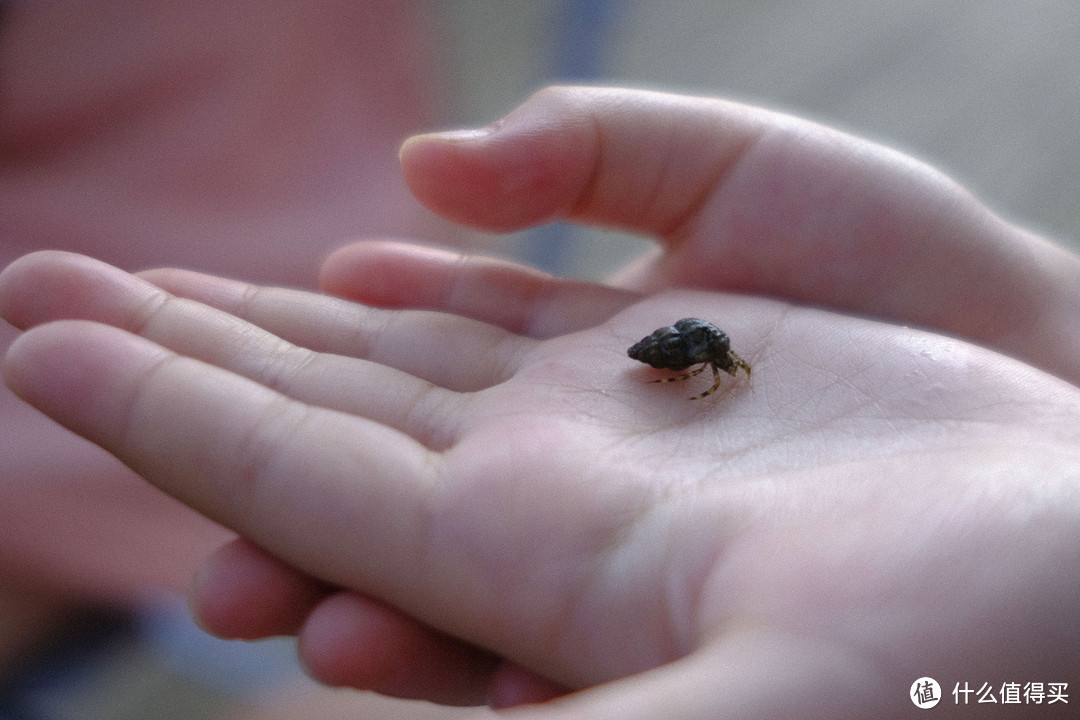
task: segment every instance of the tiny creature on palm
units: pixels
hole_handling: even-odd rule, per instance
[[[730,340],[724,332],[709,322],[696,318],[685,318],[677,321],[674,325],[658,329],[628,349],[629,357],[657,368],[679,371],[700,363],[700,367],[677,376],[650,381],[655,382],[670,382],[688,379],[702,373],[706,367],[712,367],[714,382],[709,389],[691,398],[692,400],[706,397],[718,389],[721,382],[720,369],[734,377],[741,368],[750,379],[751,366],[730,349]]]

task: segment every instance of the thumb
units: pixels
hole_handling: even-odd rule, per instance
[[[554,87],[542,90],[504,118],[482,129],[422,135],[408,139],[399,152],[404,177],[413,194],[430,209],[456,222],[490,231],[511,231],[561,218],[665,237],[692,217],[760,125],[751,109],[717,100],[611,88]],[[718,103],[727,111],[717,113]]]
[[[619,275],[617,284],[644,292],[680,287],[749,292],[936,328],[998,348],[1074,381],[1080,374],[1076,341],[1063,341],[1060,330],[1080,305],[1080,261],[1067,252],[1002,220],[949,178],[899,152],[805,120],[722,100],[616,88],[555,87],[540,91],[500,121],[480,130],[415,136],[401,148],[401,167],[413,194],[432,210],[457,222],[490,231],[509,231],[557,219],[618,228],[654,237],[662,247]]]

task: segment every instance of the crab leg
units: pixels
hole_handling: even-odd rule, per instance
[[[705,391],[689,399],[693,400],[700,399],[712,394],[714,392],[720,387],[722,377],[718,371],[717,366],[714,362],[712,365],[714,381],[711,387]]]
[[[695,376],[704,371],[706,367],[708,367],[709,363],[705,363],[695,370],[675,376],[671,377],[655,379],[647,382],[656,383],[662,383],[686,380]]]

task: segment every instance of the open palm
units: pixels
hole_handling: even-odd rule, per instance
[[[516,334],[481,321],[426,311],[375,310],[316,295],[246,286],[185,273],[157,273],[158,283],[236,313],[169,298],[159,288],[82,257],[46,253],[28,257],[4,275],[7,297],[45,290],[56,302],[8,311],[19,325],[72,316],[121,327],[63,321],[24,336],[9,357],[9,383],[41,408],[113,451],[144,476],[316,578],[377,597],[433,628],[495,652],[570,687],[586,687],[687,658],[728,656],[730,677],[711,677],[714,687],[768,676],[771,692],[789,700],[838,689],[850,708],[853,684],[872,693],[890,681],[939,667],[976,676],[1038,671],[1048,643],[1072,641],[1065,626],[1017,623],[1037,602],[1050,610],[1076,599],[1077,585],[1053,580],[1075,551],[1069,467],[1076,464],[1077,433],[1080,399],[1072,386],[1008,358],[942,336],[765,300],[686,291],[636,298],[625,292],[553,281],[548,303],[565,293],[592,294],[562,333],[552,319],[540,338]],[[659,374],[625,357],[625,347],[655,327],[688,314],[721,321],[755,369],[753,386],[738,381],[705,400],[691,401],[684,385],[646,383]],[[1035,655],[1018,639],[1043,640]],[[522,319],[540,308],[521,305]]]
[[[688,278],[687,247],[709,233],[698,229],[683,246],[625,276],[620,288],[558,280],[516,266],[388,244],[361,246],[329,265],[326,286],[383,308],[288,290],[268,289],[177,271],[159,271],[139,279],[77,255],[38,254],[9,267],[0,281],[0,306],[12,324],[29,329],[6,359],[6,381],[33,405],[113,452],[150,481],[228,526],[313,582],[354,590],[437,634],[461,652],[484,651],[453,671],[482,686],[495,656],[581,693],[531,710],[539,717],[714,717],[719,707],[729,717],[893,717],[912,711],[907,686],[923,674],[954,682],[1028,678],[1056,682],[1079,646],[1072,610],[1080,598],[1080,580],[1068,571],[1080,544],[1075,484],[1080,396],[1074,385],[1023,362],[945,335],[774,299],[711,292]],[[708,399],[688,400],[701,386],[646,382],[665,375],[628,359],[625,349],[654,329],[691,315],[721,326],[754,370],[752,385],[734,378]],[[1047,367],[1065,363],[1031,335],[1034,361]],[[594,193],[581,217],[603,205],[604,193]],[[902,295],[881,293],[882,313]],[[393,287],[377,289],[388,268],[393,268]],[[753,285],[750,271],[726,284]]]

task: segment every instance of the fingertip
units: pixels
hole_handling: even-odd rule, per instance
[[[242,539],[237,539],[225,545],[204,561],[196,573],[189,594],[189,608],[197,623],[207,632],[221,638],[252,640],[298,632],[307,614],[330,590],[326,585],[299,572]]]
[[[323,600],[310,614],[299,636],[299,653],[305,667],[312,677],[325,684],[373,691],[394,697],[426,700],[447,705],[474,705],[482,702],[484,691],[496,662],[491,655],[438,633],[390,607],[354,592],[339,592]]]
[[[18,328],[24,329],[54,320],[76,318],[118,324],[126,323],[147,303],[148,283],[120,269],[84,255],[62,251],[40,251],[18,258],[0,273],[0,316]]]
[[[120,329],[80,320],[65,320],[44,324],[22,334],[9,347],[3,365],[3,380],[16,395],[66,427],[99,444],[115,437],[124,424],[126,407],[125,399],[129,397],[131,379],[141,377],[152,366],[162,361],[168,351]]]
[[[63,284],[50,282],[50,277],[56,275],[56,269],[69,264],[80,256],[58,251],[38,251],[19,257],[0,271],[0,316],[17,328],[24,329],[51,315],[50,309],[58,300],[57,293],[49,290],[63,290]]]
[[[372,689],[385,685],[393,671],[394,663],[386,659],[396,660],[399,653],[398,645],[402,644],[402,633],[389,612],[355,594],[343,592],[327,598],[308,616],[299,637],[299,654],[307,672],[319,682],[332,686],[349,686],[361,689]]]

